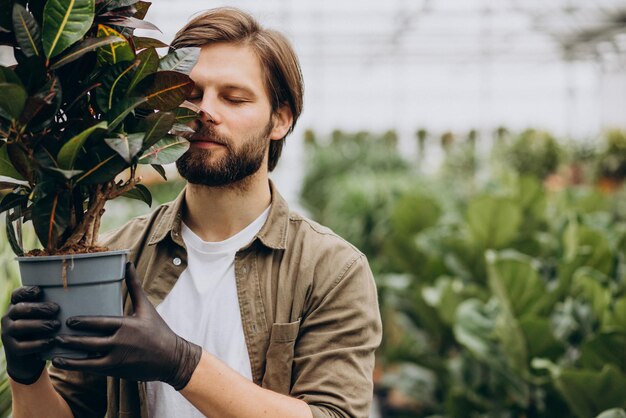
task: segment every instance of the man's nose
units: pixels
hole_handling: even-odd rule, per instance
[[[212,98],[210,94],[205,94],[202,99],[201,103],[199,105],[200,109],[201,121],[204,123],[221,124],[221,117],[218,111],[217,106],[217,98]]]

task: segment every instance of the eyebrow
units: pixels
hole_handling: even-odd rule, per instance
[[[251,97],[252,98],[256,98],[256,94],[250,89],[244,86],[239,85],[235,85],[229,84],[222,87],[226,90],[233,91],[239,91]]]
[[[252,89],[241,85],[233,84],[228,84],[221,86],[222,89],[230,91],[238,91],[243,93],[253,98],[257,98],[257,96]],[[192,93],[202,92],[203,89],[198,84],[194,83]]]

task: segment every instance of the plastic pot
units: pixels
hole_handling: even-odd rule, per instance
[[[117,250],[104,252],[69,255],[25,257],[17,257],[23,286],[38,286],[42,288],[45,301],[51,301],[57,303],[60,307],[58,319],[62,322],[58,334],[81,335],[98,335],[93,333],[72,330],[66,326],[65,322],[68,317],[80,315],[95,315],[118,316],[123,315],[122,296],[122,283],[124,279],[125,267],[130,250]],[[57,356],[71,358],[88,358],[88,353],[56,347],[43,354],[45,359],[50,359]]]

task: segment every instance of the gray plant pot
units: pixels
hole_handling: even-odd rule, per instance
[[[22,257],[17,257],[20,269],[22,284],[26,286],[41,286],[45,301],[51,301],[60,305],[59,319],[62,324],[58,334],[81,335],[94,335],[93,333],[79,332],[68,328],[65,323],[66,319],[72,316],[83,315],[96,315],[119,316],[123,315],[122,296],[122,284],[129,252],[128,250],[113,251],[84,254],[52,256]],[[45,359],[50,359],[57,356],[71,358],[84,358],[88,357],[87,353],[56,347],[43,354]],[[67,285],[64,287],[63,272],[65,262]]]

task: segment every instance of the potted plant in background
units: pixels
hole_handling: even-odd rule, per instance
[[[0,187],[6,192],[0,203],[0,213],[6,213],[6,234],[19,263],[23,285],[41,285],[47,298],[61,305],[60,318],[63,328],[58,332],[71,333],[64,325],[66,317],[76,315],[122,315],[121,284],[128,251],[107,251],[97,246],[99,225],[107,201],[123,195],[151,204],[151,194],[137,175],[138,164],[149,164],[165,178],[163,164],[172,163],[188,149],[188,142],[182,137],[191,130],[184,124],[198,116],[194,111],[181,107],[193,84],[188,74],[198,58],[198,48],[181,48],[160,58],[155,48],[168,46],[156,39],[134,36],[134,28],[157,29],[143,19],[151,3],[134,0],[26,0],[0,0],[0,44],[11,46],[18,65],[0,68]],[[22,225],[30,221],[43,248],[29,251],[22,246]],[[52,351],[49,356],[68,353]]]

